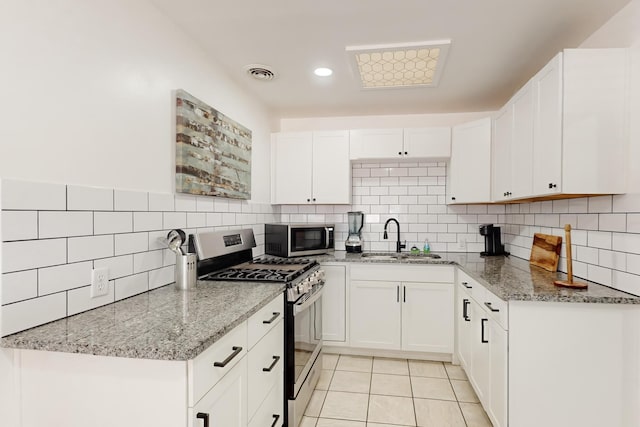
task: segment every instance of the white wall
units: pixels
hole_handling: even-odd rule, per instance
[[[253,200],[269,202],[269,169],[268,154],[269,134],[275,125],[264,109],[228,78],[205,53],[147,0],[84,1],[80,0],[7,0],[0,3],[0,49],[3,65],[0,69],[0,85],[3,101],[0,107],[0,176],[31,180],[172,193],[174,186],[174,135],[173,90],[182,88],[253,131]]]

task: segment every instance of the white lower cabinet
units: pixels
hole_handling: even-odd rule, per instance
[[[330,345],[335,344],[340,345],[346,341],[346,271],[347,267],[344,265],[327,265],[323,264],[322,267],[325,273],[325,284],[323,290],[322,318],[323,342]]]
[[[505,302],[500,300],[478,283],[462,272],[458,270],[457,305],[457,356],[494,427],[506,427],[508,423],[508,333],[506,329],[507,307]]]
[[[452,267],[416,266],[391,266],[368,264],[351,267],[349,325],[350,323],[350,346],[355,347],[389,350],[400,350],[436,353],[453,353],[454,325],[453,307],[454,288],[453,281],[454,271]]]

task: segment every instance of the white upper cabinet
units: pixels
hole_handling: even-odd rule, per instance
[[[511,148],[513,137],[513,109],[511,104],[509,104],[498,112],[494,119],[493,125],[492,166],[492,192],[494,201],[502,201],[510,198],[511,190]]]
[[[448,159],[451,154],[451,129],[447,127],[432,127],[428,128],[406,129],[397,128],[391,129],[376,129],[354,130],[350,131],[350,156],[351,160],[366,159],[390,159],[427,158]]]
[[[321,132],[280,133],[272,135],[271,156],[271,200],[273,204],[305,204],[309,203],[324,204],[351,204],[351,169],[349,157],[349,136],[348,131]]]
[[[448,191],[447,198],[447,204],[464,203],[485,203],[491,200],[491,124],[491,118],[485,118],[453,127],[452,133],[451,159],[447,176],[449,180],[447,187]]]
[[[513,137],[511,149],[511,177],[510,196],[515,198],[526,197],[532,194],[532,173],[533,167],[532,163],[533,145],[533,114],[534,108],[533,104],[534,98],[531,84],[527,84],[513,97],[511,102],[513,106]]]

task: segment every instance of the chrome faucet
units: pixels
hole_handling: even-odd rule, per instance
[[[383,240],[384,239],[388,239],[387,227],[389,223],[390,222],[394,221],[397,227],[397,233],[396,252],[399,253],[401,252],[401,249],[406,248],[406,240],[404,244],[402,244],[400,240],[400,229],[399,222],[394,218],[389,218],[386,222],[384,228]]]

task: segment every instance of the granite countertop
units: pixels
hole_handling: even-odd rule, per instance
[[[2,338],[2,347],[134,358],[182,361],[192,359],[283,292],[285,285],[276,283],[236,282],[218,282],[198,281],[196,288],[188,291],[177,290],[173,285],[167,286],[79,314]]]
[[[319,262],[355,262],[422,265],[455,265],[459,267],[473,278],[477,280],[491,292],[498,297],[506,301],[537,301],[624,304],[640,304],[640,297],[592,282],[579,279],[573,280],[589,284],[587,289],[573,289],[555,286],[553,280],[567,280],[567,275],[561,272],[553,273],[538,267],[530,265],[528,260],[510,256],[481,257],[478,253],[451,253],[439,252],[440,259],[428,258],[424,256],[413,256],[406,253],[406,257],[396,260],[379,260],[363,258],[360,254],[347,253],[343,251],[336,251],[335,253],[316,257]]]

